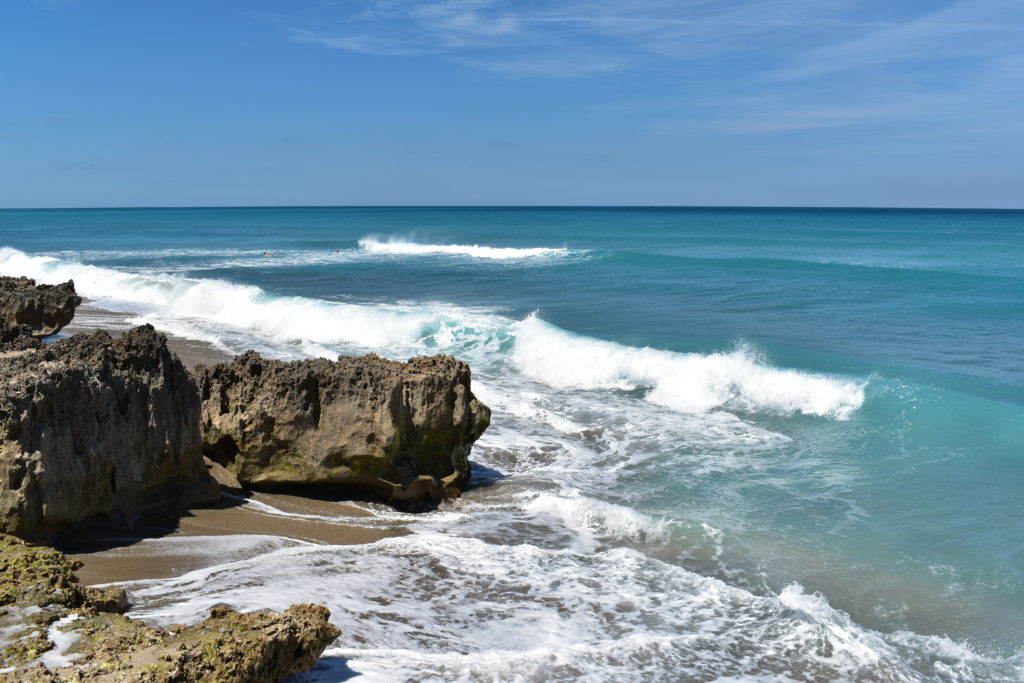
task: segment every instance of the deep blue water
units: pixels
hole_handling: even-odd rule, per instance
[[[241,351],[250,346],[284,358],[372,351],[393,357],[448,351],[471,362],[479,395],[495,409],[494,426],[473,452],[481,472],[500,480],[465,499],[482,508],[469,526],[428,528],[451,539],[478,535],[500,554],[529,548],[572,555],[581,581],[597,557],[654,563],[668,588],[673,571],[712,579],[756,599],[779,599],[788,620],[797,611],[833,643],[806,661],[827,661],[840,676],[873,680],[1014,680],[1024,676],[1024,363],[1024,212],[911,210],[542,208],[261,208],[0,211],[0,273],[54,281],[74,277],[79,291],[103,307],[131,311],[165,329]],[[663,654],[637,667],[654,678],[774,674],[800,679],[826,675],[781,669],[767,656],[726,664],[727,654],[708,655],[722,667],[670,659]],[[630,632],[672,639],[681,627],[667,625],[654,604]],[[614,677],[615,662],[591,653],[572,663],[586,677]],[[572,624],[572,643],[616,641],[597,626]],[[413,639],[402,647],[443,657],[444,647]],[[660,591],[656,580],[631,599],[649,601]],[[564,600],[556,590],[540,590],[539,605]],[[767,653],[801,632],[758,644]],[[479,568],[446,566],[468,580]],[[494,617],[512,623],[523,616],[511,609]]]

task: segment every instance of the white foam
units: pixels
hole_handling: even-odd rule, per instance
[[[40,655],[39,662],[49,669],[56,669],[68,666],[83,655],[79,654],[66,655],[67,651],[80,640],[80,633],[62,631],[61,627],[67,626],[81,618],[78,614],[72,613],[51,624],[47,632],[47,638],[54,643],[54,648]]]
[[[920,669],[909,668],[892,638],[864,629],[820,599],[793,585],[777,598],[763,597],[623,548],[583,554],[561,549],[545,549],[527,543],[504,545],[442,533],[384,539],[370,545],[293,548],[168,579],[129,584],[138,603],[132,615],[163,623],[195,621],[217,602],[252,608],[282,609],[295,602],[322,602],[332,611],[332,620],[344,633],[309,680],[336,681],[342,677],[330,658],[346,658],[345,665],[368,681],[477,680],[577,680],[761,678],[788,676],[798,680],[924,681],[935,669],[926,661]],[[978,674],[983,663],[955,660],[949,664]]]
[[[569,254],[570,250],[566,248],[532,247],[528,248],[498,247],[475,245],[445,244],[424,244],[395,238],[384,241],[369,235],[359,240],[359,246],[365,251],[378,254],[419,256],[426,255],[440,255],[463,256],[486,259],[513,259],[532,258],[544,256],[563,256]]]
[[[630,347],[606,341],[573,335],[532,315],[514,325],[516,341],[512,359],[522,372],[557,387],[583,389],[647,390],[646,400],[684,412],[700,413],[722,408],[742,411],[786,414],[799,413],[845,420],[863,403],[865,384],[767,366],[748,346],[726,353],[699,354]]]
[[[57,283],[74,278],[77,289],[101,306],[138,311],[143,314],[138,321],[159,323],[164,328],[175,327],[188,336],[208,339],[224,327],[250,332],[278,345],[297,348],[309,355],[337,355],[339,347],[384,351],[395,349],[408,353],[436,351],[439,344],[469,343],[471,347],[488,340],[487,334],[500,321],[475,314],[469,310],[438,306],[363,305],[331,302],[311,298],[274,296],[255,286],[238,284],[215,279],[189,278],[164,274],[136,274],[43,256],[35,256],[3,247],[0,251],[0,274],[30,276],[42,283]],[[201,321],[205,330],[201,333],[189,321]]]
[[[524,507],[528,514],[554,516],[576,533],[573,549],[582,552],[592,552],[598,548],[598,539],[610,539],[640,543],[655,543],[667,541],[671,534],[671,521],[664,518],[655,518],[626,507],[588,497],[572,489],[557,494],[541,493]]]
[[[478,359],[505,350],[514,335],[513,363],[523,373],[554,387],[573,389],[645,389],[647,401],[689,414],[720,409],[788,414],[797,413],[845,419],[864,402],[864,384],[768,366],[748,347],[726,353],[689,354],[635,347],[574,335],[544,322],[533,314],[518,323],[494,314],[442,304],[376,305],[332,302],[302,297],[274,296],[257,287],[212,279],[130,273],[2,248],[0,252],[0,275],[27,275],[47,284],[74,279],[79,290],[102,305],[141,308],[141,320],[215,343],[222,328],[245,331],[269,342],[311,356],[332,356],[341,351],[373,351],[394,356],[447,352]]]

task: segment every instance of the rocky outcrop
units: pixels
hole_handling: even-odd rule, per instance
[[[129,518],[150,507],[183,505],[217,498],[220,492],[208,475],[202,460],[199,426],[199,397],[194,380],[167,348],[165,337],[148,325],[131,330],[114,341],[104,332],[77,335],[40,348],[0,353],[0,531],[43,542],[70,528],[94,517]]]
[[[33,330],[26,325],[12,324],[4,320],[0,320],[0,353],[12,351],[18,351],[41,348],[43,342],[39,339],[33,336]]]
[[[402,507],[418,507],[438,502],[446,496],[458,496],[469,481],[469,449],[489,424],[490,410],[471,394],[469,366],[449,356],[414,358],[405,363],[383,359],[374,355],[288,362],[263,359],[257,352],[248,352],[230,363],[195,368],[202,399],[202,430],[205,454],[226,467],[246,487],[269,490],[298,486],[315,487],[343,495],[378,498]]]
[[[25,325],[31,329],[34,337],[42,338],[56,333],[73,319],[75,310],[83,301],[76,293],[73,281],[55,285],[37,285],[31,278],[0,277],[0,318],[11,325]]]
[[[278,614],[267,611],[240,613],[226,606],[212,607],[209,618],[194,625],[157,628],[103,610],[104,604],[89,604],[89,590],[80,588],[73,573],[78,566],[56,550],[28,545],[12,537],[0,535],[0,672],[0,682],[54,683],[68,681],[100,682],[143,681],[166,683],[271,683],[312,668],[322,651],[341,634],[328,620],[330,612],[320,605],[298,604]]]

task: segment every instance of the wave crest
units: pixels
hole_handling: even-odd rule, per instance
[[[160,274],[136,274],[2,248],[0,252],[0,274],[25,275],[50,283],[74,279],[81,292],[107,306],[144,313],[143,320],[185,336],[209,339],[210,332],[236,335],[241,330],[274,347],[313,356],[372,351],[395,357],[445,351],[488,364],[505,357],[524,375],[553,387],[572,389],[644,390],[646,401],[684,413],[707,413],[718,409],[785,414],[799,413],[845,420],[864,402],[864,383],[767,366],[751,349],[742,347],[728,353],[690,354],[628,346],[572,334],[531,315],[518,322],[495,314],[443,304],[410,305],[341,303],[303,297],[273,295],[258,287],[219,280]]]
[[[390,239],[384,242],[375,237],[364,237],[358,241],[360,248],[371,253],[395,255],[450,255],[489,259],[516,259],[546,256],[557,256],[570,254],[570,250],[566,248],[535,247],[531,248],[496,247],[476,245],[444,244],[425,244],[399,239]]]
[[[647,401],[686,413],[704,413],[721,408],[752,412],[799,413],[845,420],[863,403],[865,384],[768,366],[747,346],[727,353],[695,354],[624,346],[611,342],[573,335],[531,315],[513,326],[516,338],[512,360],[523,373],[562,388],[591,389],[646,390]]]

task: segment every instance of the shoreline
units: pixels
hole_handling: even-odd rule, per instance
[[[71,559],[83,562],[76,572],[82,585],[89,586],[167,578],[214,566],[247,556],[245,548],[260,545],[255,538],[252,543],[222,543],[218,552],[203,551],[211,537],[272,537],[300,544],[329,545],[359,545],[409,533],[401,523],[370,526],[344,521],[331,521],[330,517],[376,519],[368,511],[344,501],[326,501],[282,494],[253,493],[244,499],[225,492],[219,504],[185,509],[180,513],[148,514],[130,526],[114,525],[93,527],[56,545]],[[284,514],[276,514],[243,504],[248,500],[280,510]],[[165,542],[194,537],[198,544],[190,551],[188,543]]]
[[[281,494],[247,493],[239,498],[227,485],[218,504],[188,508],[180,514],[152,515],[129,524],[99,526],[78,534],[59,544],[68,557],[84,563],[77,573],[83,586],[165,578],[231,561],[230,552],[218,553],[189,552],[185,543],[171,553],[160,540],[168,538],[235,536],[275,537],[298,543],[329,545],[358,545],[409,532],[401,523],[371,526],[329,521],[333,518],[373,517],[371,513],[353,504]],[[104,309],[86,302],[77,308],[74,319],[59,332],[60,338],[102,329],[115,338],[135,326],[129,321],[135,314]],[[190,371],[198,364],[210,365],[230,361],[235,357],[208,342],[189,339],[158,330],[167,337],[167,346]],[[273,514],[245,504],[249,501],[275,508],[284,514]]]
[[[86,301],[76,309],[73,320],[57,334],[61,338],[84,332],[88,333],[97,330],[105,331],[115,338],[135,326],[129,321],[138,314],[109,310],[96,306]],[[235,356],[208,342],[181,337],[167,331],[158,329],[167,339],[168,348],[180,359],[187,369],[191,370],[198,364],[211,365],[232,360]]]

